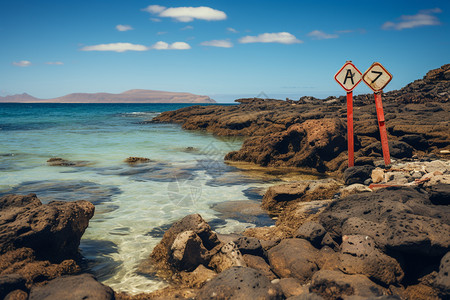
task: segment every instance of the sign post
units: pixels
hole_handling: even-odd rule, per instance
[[[354,143],[353,120],[353,89],[361,82],[362,78],[362,73],[353,65],[351,61],[347,61],[344,65],[336,74],[334,78],[341,86],[347,93],[347,129],[348,151],[348,166],[350,167],[354,166]]]
[[[384,161],[386,166],[391,165],[390,156],[387,135],[384,115],[381,96],[383,88],[392,80],[393,76],[379,63],[375,61],[363,75],[363,80],[374,92],[375,102],[381,142]]]

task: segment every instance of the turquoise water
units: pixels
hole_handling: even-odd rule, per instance
[[[161,280],[139,274],[137,268],[141,260],[146,259],[161,238],[163,231],[173,222],[191,213],[200,213],[219,232],[238,232],[256,224],[237,218],[226,218],[210,207],[218,202],[254,199],[258,197],[252,190],[265,188],[273,183],[259,179],[223,163],[225,153],[241,148],[242,140],[237,138],[219,138],[205,132],[185,131],[179,125],[145,123],[161,112],[189,106],[185,104],[0,104],[0,194],[10,193],[27,194],[34,191],[44,204],[52,200],[72,201],[77,200],[88,200],[96,205],[96,213],[84,235],[80,246],[82,254],[85,258],[84,268],[93,273],[103,282],[116,290],[135,293],[152,291],[165,285]],[[67,160],[79,162],[79,166],[49,166],[47,160],[52,157],[60,157]],[[145,157],[151,159],[149,163],[133,166],[123,162],[129,156]]]

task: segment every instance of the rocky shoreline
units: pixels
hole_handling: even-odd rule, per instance
[[[163,113],[150,122],[179,122],[185,129],[209,131],[219,136],[246,136],[241,150],[227,154],[225,160],[257,164],[263,167],[288,168],[327,174],[327,179],[296,181],[270,187],[265,193],[261,205],[277,221],[274,226],[249,228],[245,232],[224,235],[214,232],[209,224],[198,214],[188,215],[172,225],[149,256],[137,269],[141,274],[160,277],[169,282],[170,287],[147,294],[132,295],[116,292],[100,283],[91,275],[81,273],[78,249],[81,237],[94,213],[95,205],[86,201],[41,203],[36,195],[7,195],[0,198],[0,299],[311,299],[445,299],[450,297],[450,121],[450,75],[450,65],[445,65],[399,91],[387,92],[385,108],[392,164],[385,167],[382,158],[374,104],[365,104],[364,95],[355,98],[355,167],[347,168],[345,106],[343,98],[316,99],[306,96],[298,100],[240,99],[237,106],[194,106]],[[50,165],[65,165],[73,162],[59,158],[48,160]],[[148,159],[132,157],[127,163],[148,163]]]

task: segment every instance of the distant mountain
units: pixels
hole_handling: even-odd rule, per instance
[[[0,102],[32,103],[215,103],[215,101],[207,96],[195,95],[196,94],[177,92],[170,92],[150,90],[134,89],[119,94],[103,93],[75,93],[56,98],[48,99],[39,99],[25,93],[4,97],[0,97]]]

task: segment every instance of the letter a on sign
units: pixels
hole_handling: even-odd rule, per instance
[[[362,79],[362,73],[350,62],[346,62],[342,68],[337,72],[335,76],[335,80],[340,84],[342,88],[348,92],[352,91],[361,81]]]

